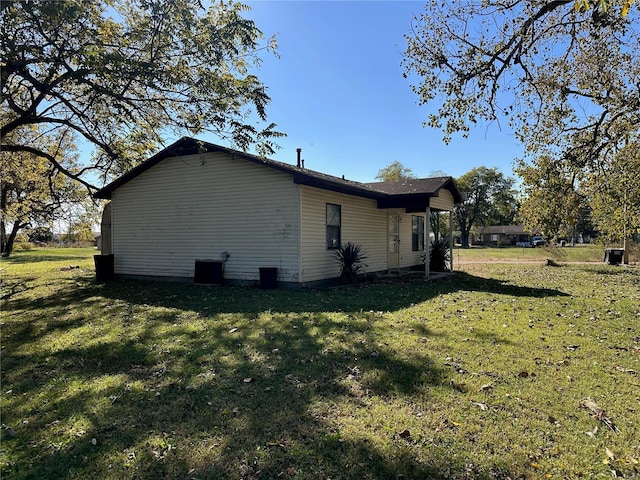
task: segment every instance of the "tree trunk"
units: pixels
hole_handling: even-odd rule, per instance
[[[629,263],[629,244],[627,236],[625,231],[625,234],[623,238],[623,251],[624,249],[623,256],[623,264],[628,265]]]
[[[469,232],[461,232],[461,246],[464,248],[468,248],[469,246]]]
[[[462,212],[457,212],[457,222],[460,229],[461,243],[461,248],[469,248],[469,243],[470,231],[473,224],[473,219],[467,221],[468,216],[466,215],[462,216]]]
[[[5,250],[6,238],[6,228],[5,223],[4,221],[0,221],[0,252],[3,254]]]
[[[2,223],[2,239],[0,247],[2,257],[9,257],[12,252],[16,236],[18,232],[23,226],[16,222],[13,224],[12,229],[8,236],[6,234],[6,227],[3,221]]]

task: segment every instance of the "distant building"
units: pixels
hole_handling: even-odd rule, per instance
[[[524,227],[520,225],[503,225],[499,226],[494,226],[478,227],[476,232],[472,234],[471,243],[475,245],[508,246],[532,246],[532,236],[529,232],[525,231]]]

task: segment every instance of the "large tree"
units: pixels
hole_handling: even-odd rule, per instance
[[[416,178],[411,169],[405,166],[400,162],[396,160],[387,166],[379,170],[375,178],[382,181],[397,181]]]
[[[590,175],[584,183],[585,189],[590,201],[592,218],[597,228],[604,237],[610,240],[622,242],[625,252],[624,262],[628,264],[628,240],[634,234],[640,233],[640,144],[630,144],[623,147],[617,154],[610,157],[607,162],[602,162],[599,171]]]
[[[487,224],[495,216],[494,205],[503,201],[510,191],[515,197],[514,184],[514,179],[505,176],[495,168],[477,167],[468,172],[456,180],[458,188],[462,197],[462,203],[454,206],[454,220],[461,231],[461,245],[468,248],[470,233],[474,226]]]
[[[79,184],[65,175],[55,166],[43,158],[29,152],[0,152],[0,251],[4,257],[10,255],[17,236],[21,229],[51,224],[71,205],[80,201],[86,194]],[[36,148],[48,149],[63,168],[71,173],[77,171],[75,165],[74,146],[67,136],[58,132],[54,135],[45,135],[36,128],[24,127],[14,133],[20,135],[22,141]]]
[[[520,160],[516,168],[516,172],[522,179],[523,183],[524,199],[520,207],[520,216],[526,228],[532,233],[541,234],[553,241],[563,238],[574,238],[577,233],[576,228],[582,218],[585,205],[585,199],[578,191],[577,187],[576,172],[569,169],[564,161],[549,154],[536,157],[531,164]]]
[[[91,190],[98,175],[119,174],[141,160],[169,134],[179,135],[210,131],[230,140],[244,150],[255,144],[259,153],[273,153],[273,139],[280,135],[273,124],[266,125],[266,107],[270,100],[265,87],[252,72],[259,62],[260,49],[274,49],[273,40],[260,45],[261,33],[253,22],[242,17],[244,5],[228,1],[216,2],[206,11],[198,0],[111,0],[103,2],[88,2],[77,0],[42,1],[23,0],[2,2],[3,33],[1,37],[2,64],[2,148],[4,152],[28,154],[47,160],[59,171],[81,182]],[[57,130],[72,132],[77,143],[83,142],[95,148],[91,161],[75,172],[65,169],[53,152],[45,148],[36,148],[13,133],[26,126],[38,126],[50,134]]]
[[[480,121],[498,121],[506,118],[521,141],[533,152],[552,143],[560,148],[565,147],[567,137],[581,136],[579,143],[568,142],[573,150],[585,150],[592,155],[580,155],[583,159],[596,156],[608,147],[619,144],[620,135],[630,129],[637,131],[640,113],[640,40],[638,28],[638,9],[632,9],[627,16],[617,10],[630,2],[560,0],[540,2],[525,0],[488,0],[480,2],[454,1],[441,2],[433,0],[427,4],[425,12],[417,18],[412,34],[407,36],[408,43],[404,63],[407,75],[417,80],[414,89],[422,103],[428,103],[438,109],[429,116],[428,124],[443,129],[446,142],[457,132],[468,133],[470,125]]]
[[[413,32],[407,36],[408,44],[404,61],[407,76],[414,80],[414,88],[421,102],[433,107],[426,124],[442,129],[447,143],[455,133],[467,134],[471,125],[481,121],[507,123],[525,148],[525,161],[535,168],[537,159],[548,155],[563,163],[561,170],[575,172],[574,189],[581,190],[580,182],[593,175],[600,175],[605,164],[627,142],[637,144],[640,130],[640,11],[628,0],[575,0],[531,1],[527,0],[439,1],[431,0],[416,20]]]

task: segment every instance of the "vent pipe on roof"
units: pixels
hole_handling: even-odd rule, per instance
[[[301,166],[301,148],[298,148],[296,149],[297,153],[297,167],[300,168]]]

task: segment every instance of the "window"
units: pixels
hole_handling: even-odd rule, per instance
[[[418,216],[412,216],[412,251],[423,251],[424,249],[425,234],[424,225],[424,217]]]
[[[326,231],[327,249],[335,249],[340,248],[341,244],[341,206],[339,205],[326,203]]]

